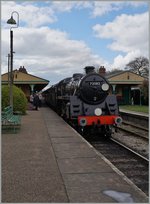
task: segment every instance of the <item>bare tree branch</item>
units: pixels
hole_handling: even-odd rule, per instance
[[[127,64],[125,69],[127,69],[133,71],[133,72],[145,77],[148,77],[149,71],[149,60],[145,57],[141,56],[137,58],[136,58]]]

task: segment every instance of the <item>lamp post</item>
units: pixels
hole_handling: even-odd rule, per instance
[[[11,18],[7,21],[7,24],[15,25],[16,26],[12,26],[10,29],[10,73],[8,73],[10,77],[10,105],[13,109],[13,52],[14,54],[13,49],[13,30],[11,29],[16,28],[19,26],[19,13],[15,11],[14,10],[11,14]],[[16,22],[13,18],[13,14],[16,13],[17,15],[17,24]]]
[[[10,75],[9,77],[10,73],[10,55],[9,52],[7,58],[8,56],[8,85],[10,85]]]

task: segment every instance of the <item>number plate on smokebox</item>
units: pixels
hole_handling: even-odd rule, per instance
[[[93,81],[95,82],[89,82],[89,86],[100,86],[102,84],[98,81]]]

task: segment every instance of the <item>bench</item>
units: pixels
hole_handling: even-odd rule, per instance
[[[10,106],[8,106],[4,108],[4,111],[2,111],[2,133],[6,133],[7,132],[8,134],[8,131],[12,133],[12,132],[15,133],[20,129],[21,125],[21,115],[16,112],[17,113],[13,113],[13,108]]]

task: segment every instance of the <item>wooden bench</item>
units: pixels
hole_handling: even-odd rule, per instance
[[[21,115],[17,113],[13,113],[13,108],[11,106],[7,106],[6,109],[5,107],[3,112],[2,110],[2,133],[7,133],[8,131],[12,133],[12,132],[15,133],[20,129],[21,125]]]

